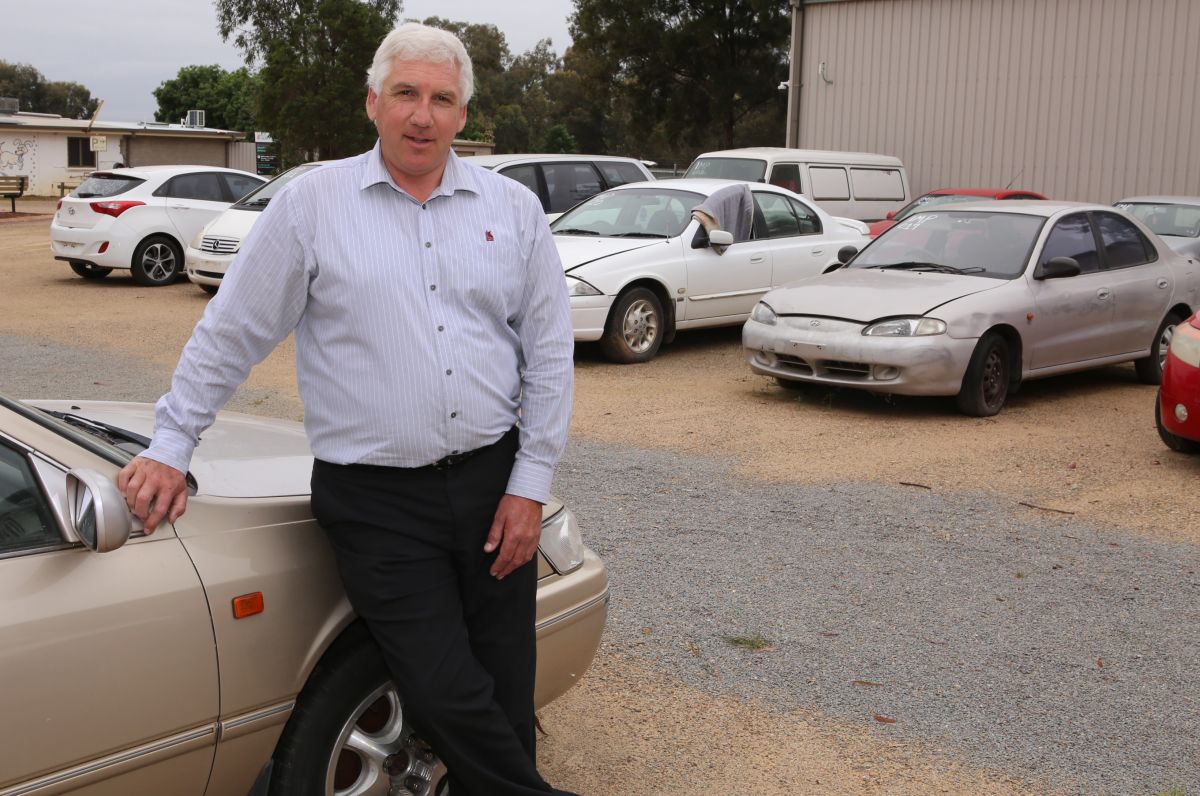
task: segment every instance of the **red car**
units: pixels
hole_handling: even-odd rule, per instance
[[[1188,453],[1200,453],[1200,312],[1175,327],[1163,367],[1163,375],[1155,409],[1156,422],[1161,439],[1172,450]]]
[[[869,237],[873,238],[915,212],[925,210],[937,205],[986,199],[1026,199],[1043,200],[1047,197],[1030,191],[986,188],[942,188],[927,193],[917,198],[898,211],[889,212],[884,220],[869,223]]]

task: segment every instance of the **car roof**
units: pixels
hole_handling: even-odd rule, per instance
[[[1002,198],[1017,194],[1028,194],[1040,196],[1037,192],[1021,189],[970,188],[939,188],[928,192],[924,195],[952,195],[975,196],[990,198]]]
[[[918,211],[912,215],[927,213],[985,211],[994,212],[998,211],[1019,214],[1043,216],[1049,218],[1063,212],[1074,210],[1093,210],[1114,211],[1113,206],[1079,202],[1073,202],[1054,200],[988,200],[983,200],[959,203],[948,207],[940,206]]]
[[[860,163],[901,167],[903,162],[897,157],[875,153],[828,150],[795,149],[779,147],[750,147],[734,149],[721,150],[702,153],[696,159],[714,157],[752,159],[793,159],[807,162]]]
[[[1119,199],[1115,204],[1128,203],[1169,204],[1179,204],[1200,206],[1200,197],[1192,196],[1181,196],[1159,195],[1157,196],[1139,196]]]
[[[737,183],[748,185],[752,190],[762,189],[785,194],[793,193],[781,187],[765,183],[711,178],[679,178],[660,180],[635,182],[613,187],[611,191],[625,190],[633,188],[652,188],[658,190],[682,190],[709,195],[719,189],[727,187],[732,184]]]
[[[638,159],[620,156],[576,154],[501,154],[466,156],[462,157],[462,161],[485,167],[491,168],[501,165],[520,162],[535,161],[541,162],[546,161],[569,162],[592,161],[622,161],[636,164],[644,168],[644,164]]]
[[[212,171],[238,174],[259,177],[250,172],[242,170],[223,167],[203,165],[151,165],[136,167],[126,167],[110,169],[99,169],[92,175],[103,175],[107,174],[147,179],[154,177],[166,177],[201,171]]]

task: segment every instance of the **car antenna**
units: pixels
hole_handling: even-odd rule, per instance
[[[1016,180],[1020,177],[1023,172],[1023,166],[1019,172],[1013,177],[1005,187],[1005,190],[1008,190]]]

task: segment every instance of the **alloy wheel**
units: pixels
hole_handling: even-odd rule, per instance
[[[142,266],[147,276],[156,282],[166,281],[174,277],[178,268],[175,254],[167,244],[161,243],[153,243],[147,247],[142,256]]]
[[[649,350],[657,338],[659,331],[659,322],[658,315],[650,301],[639,299],[631,303],[625,314],[622,325],[622,337],[632,352],[639,354]]]

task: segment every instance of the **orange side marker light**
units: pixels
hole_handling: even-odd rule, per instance
[[[262,592],[255,592],[253,593],[239,596],[234,598],[232,602],[233,608],[233,612],[235,619],[240,619],[264,612],[264,600]]]
[[[1032,322],[1035,316],[1033,312],[1028,312],[1027,315],[1027,321]]]

